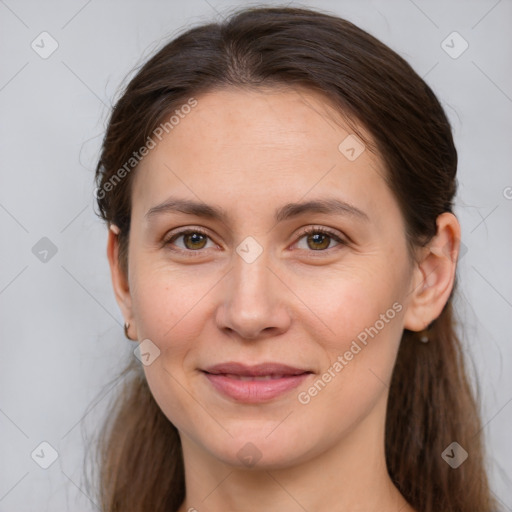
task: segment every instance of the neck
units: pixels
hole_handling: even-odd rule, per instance
[[[382,421],[376,426],[376,418],[385,418],[386,399],[378,403],[370,414],[333,446],[335,431],[332,439],[325,439],[325,450],[315,457],[307,458],[292,467],[257,469],[240,469],[227,465],[205,453],[203,449],[187,437],[181,434],[185,467],[186,498],[178,512],[218,512],[233,511],[256,512],[263,510],[270,512],[300,512],[312,510],[319,512],[414,512],[390,480],[385,461],[384,426]]]

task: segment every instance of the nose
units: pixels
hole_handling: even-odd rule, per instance
[[[279,279],[269,267],[269,262],[264,252],[253,262],[249,263],[235,254],[233,266],[223,282],[222,299],[216,313],[216,319],[218,328],[231,334],[235,333],[241,338],[249,340],[261,339],[281,334],[289,328],[291,320],[286,301],[286,288]]]

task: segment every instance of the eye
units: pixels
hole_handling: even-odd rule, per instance
[[[170,235],[163,243],[164,246],[168,246],[173,251],[185,253],[188,255],[200,255],[202,249],[208,249],[207,243],[210,238],[208,234],[199,228],[189,228]],[[297,244],[299,249],[309,249],[315,252],[324,252],[335,247],[337,245],[347,245],[347,242],[342,239],[337,233],[326,228],[312,226],[302,231]],[[300,242],[305,238],[306,247],[300,247]],[[175,243],[182,238],[182,245]],[[332,246],[332,241],[336,241],[336,245]]]
[[[311,249],[315,251],[325,252],[327,250],[334,247],[330,247],[332,240],[338,243],[335,245],[346,245],[348,244],[334,232],[328,229],[321,227],[313,227],[308,228],[301,233],[298,243],[305,237],[306,247],[297,247],[301,249]]]
[[[173,246],[177,240],[182,239],[183,246],[177,245],[177,249],[170,247],[173,250],[185,252],[197,252],[201,249],[205,249],[209,236],[203,231],[197,228],[189,228],[175,233],[164,241],[165,246]]]

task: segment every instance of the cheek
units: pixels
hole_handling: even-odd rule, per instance
[[[356,268],[349,272],[339,272],[330,279],[317,279],[302,288],[302,295],[307,298],[307,305],[315,314],[310,322],[303,323],[302,327],[308,329],[309,338],[322,348],[322,369],[314,387],[303,388],[300,403],[315,403],[312,408],[306,407],[310,412],[317,407],[328,407],[339,421],[350,421],[369,410],[389,384],[401,337],[404,307],[400,302],[399,286],[390,272],[387,278],[379,272],[356,273]]]
[[[402,306],[399,302],[401,298],[400,287],[397,283],[397,276],[369,268],[362,272],[360,268],[345,268],[332,271],[295,277],[296,284],[294,291],[305,307],[305,317],[312,319],[305,324],[298,317],[298,323],[310,328],[317,327],[324,334],[325,348],[332,350],[342,349],[360,334],[360,339],[364,344],[365,334],[370,330],[374,335],[384,333],[394,329],[394,333],[400,332],[400,323]],[[318,338],[318,334],[311,331],[313,338]]]
[[[304,425],[306,432],[314,418],[326,417],[329,424],[336,424],[338,429],[328,428],[322,433],[325,443],[334,442],[339,433],[348,431],[367,416],[382,399],[388,388],[394,366],[401,335],[402,305],[397,301],[393,301],[390,293],[367,295],[370,290],[361,285],[355,287],[345,284],[331,290],[331,301],[316,297],[319,312],[322,305],[324,314],[322,320],[335,332],[324,336],[315,335],[312,330],[309,336],[319,348],[323,363],[318,376],[307,385],[297,390],[298,424]]]
[[[167,269],[154,269],[144,272],[140,271],[133,280],[135,292],[132,297],[134,313],[140,340],[149,339],[159,347],[160,354],[150,365],[142,367],[153,397],[165,415],[178,429],[186,431],[192,430],[194,421],[199,419],[201,411],[196,411],[197,405],[190,398],[190,392],[187,388],[189,375],[186,368],[187,355],[192,354],[198,344],[204,324],[200,319],[204,319],[209,313],[203,310],[208,301],[206,295],[215,283],[212,278],[194,279],[190,272],[171,272]]]
[[[199,322],[192,322],[191,318],[198,315],[203,301],[207,301],[207,294],[213,287],[218,279],[216,275],[199,276],[189,269],[185,270],[173,270],[155,267],[146,271],[139,271],[133,278],[135,291],[132,295],[133,308],[140,337],[149,338],[164,349],[172,342],[172,346],[178,348],[180,344],[187,345],[189,339],[194,339],[197,335],[201,326]]]

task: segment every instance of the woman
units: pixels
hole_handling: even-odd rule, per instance
[[[104,511],[273,511],[488,512],[495,510],[486,479],[477,408],[465,372],[452,308],[461,229],[452,209],[456,186],[457,155],[447,117],[432,91],[402,58],[364,31],[343,19],[311,10],[290,8],[252,8],[239,12],[224,22],[192,28],[165,46],[138,71],[113,109],[96,174],[99,212],[110,228],[107,251],[116,298],[126,322],[125,335],[140,343],[123,374],[124,387],[104,427],[100,450],[100,499]]]

